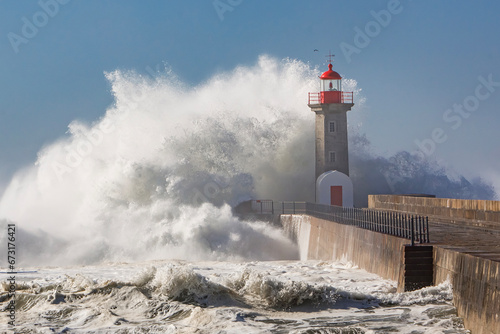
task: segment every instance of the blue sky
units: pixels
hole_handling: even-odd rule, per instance
[[[0,179],[5,180],[16,170],[36,160],[36,153],[44,145],[64,135],[70,122],[75,119],[90,121],[98,119],[112,102],[109,84],[102,73],[118,69],[131,69],[146,73],[148,69],[166,62],[183,82],[198,84],[219,72],[232,69],[239,64],[255,64],[259,55],[266,54],[279,58],[294,58],[315,65],[323,65],[329,49],[336,54],[334,68],[346,77],[356,79],[366,98],[362,129],[378,153],[389,154],[402,150],[415,151],[419,141],[431,157],[467,176],[490,175],[500,181],[500,151],[498,126],[500,122],[500,87],[494,84],[500,81],[500,3],[493,1],[331,1],[205,0],[201,1],[63,0],[22,1],[0,0]],[[456,112],[453,108],[468,103],[469,111]],[[310,112],[305,104],[303,112]]]

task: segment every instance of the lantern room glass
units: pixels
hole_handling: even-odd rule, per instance
[[[321,80],[321,91],[341,91],[341,80]]]

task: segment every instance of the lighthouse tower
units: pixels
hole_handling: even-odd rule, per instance
[[[342,77],[336,72],[332,70],[331,55],[327,71],[320,76],[320,93],[309,93],[309,98],[308,105],[316,115],[315,124],[315,134],[316,158],[315,165],[316,187],[316,200],[325,204],[340,205],[346,206],[346,200],[352,207],[352,181],[351,184],[351,194],[346,194],[345,184],[341,185],[341,177],[345,181],[347,177],[349,183],[348,137],[347,126],[347,112],[354,106],[353,99],[353,92],[344,92],[342,89]],[[330,183],[330,185],[319,185],[320,181]],[[325,192],[329,195],[322,196],[318,192]],[[325,173],[336,176],[325,177]],[[328,197],[329,201],[323,197]],[[337,173],[329,173],[333,171]]]

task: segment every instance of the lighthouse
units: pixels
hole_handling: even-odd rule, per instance
[[[316,114],[315,119],[315,166],[316,188],[316,202],[324,204],[347,206],[353,206],[352,183],[349,176],[347,113],[354,106],[353,99],[353,92],[343,92],[342,87],[342,78],[333,68],[331,54],[328,69],[320,77],[320,92],[308,94],[308,106]]]

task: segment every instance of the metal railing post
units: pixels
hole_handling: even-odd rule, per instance
[[[406,213],[404,216],[404,237],[407,238],[409,237],[408,228],[408,221]]]
[[[401,237],[401,223],[400,214],[398,213],[396,213],[396,236]]]
[[[382,233],[387,233],[386,225],[386,221],[385,216],[386,218],[386,214],[385,212],[381,212],[381,221]]]
[[[390,214],[391,213],[387,212],[385,214],[385,226],[386,232],[384,233],[389,234],[390,234]]]
[[[428,243],[430,242],[429,233],[429,228],[428,217],[424,218],[426,219],[426,242]]]
[[[397,228],[396,214],[394,213],[391,214],[392,228],[391,235],[396,235],[396,226]]]
[[[419,239],[418,237],[419,243],[422,243],[423,229],[423,217],[419,217]]]
[[[393,235],[393,213],[389,213],[389,235]]]
[[[414,246],[415,244],[414,226],[414,218],[412,215],[411,220],[411,246]]]

